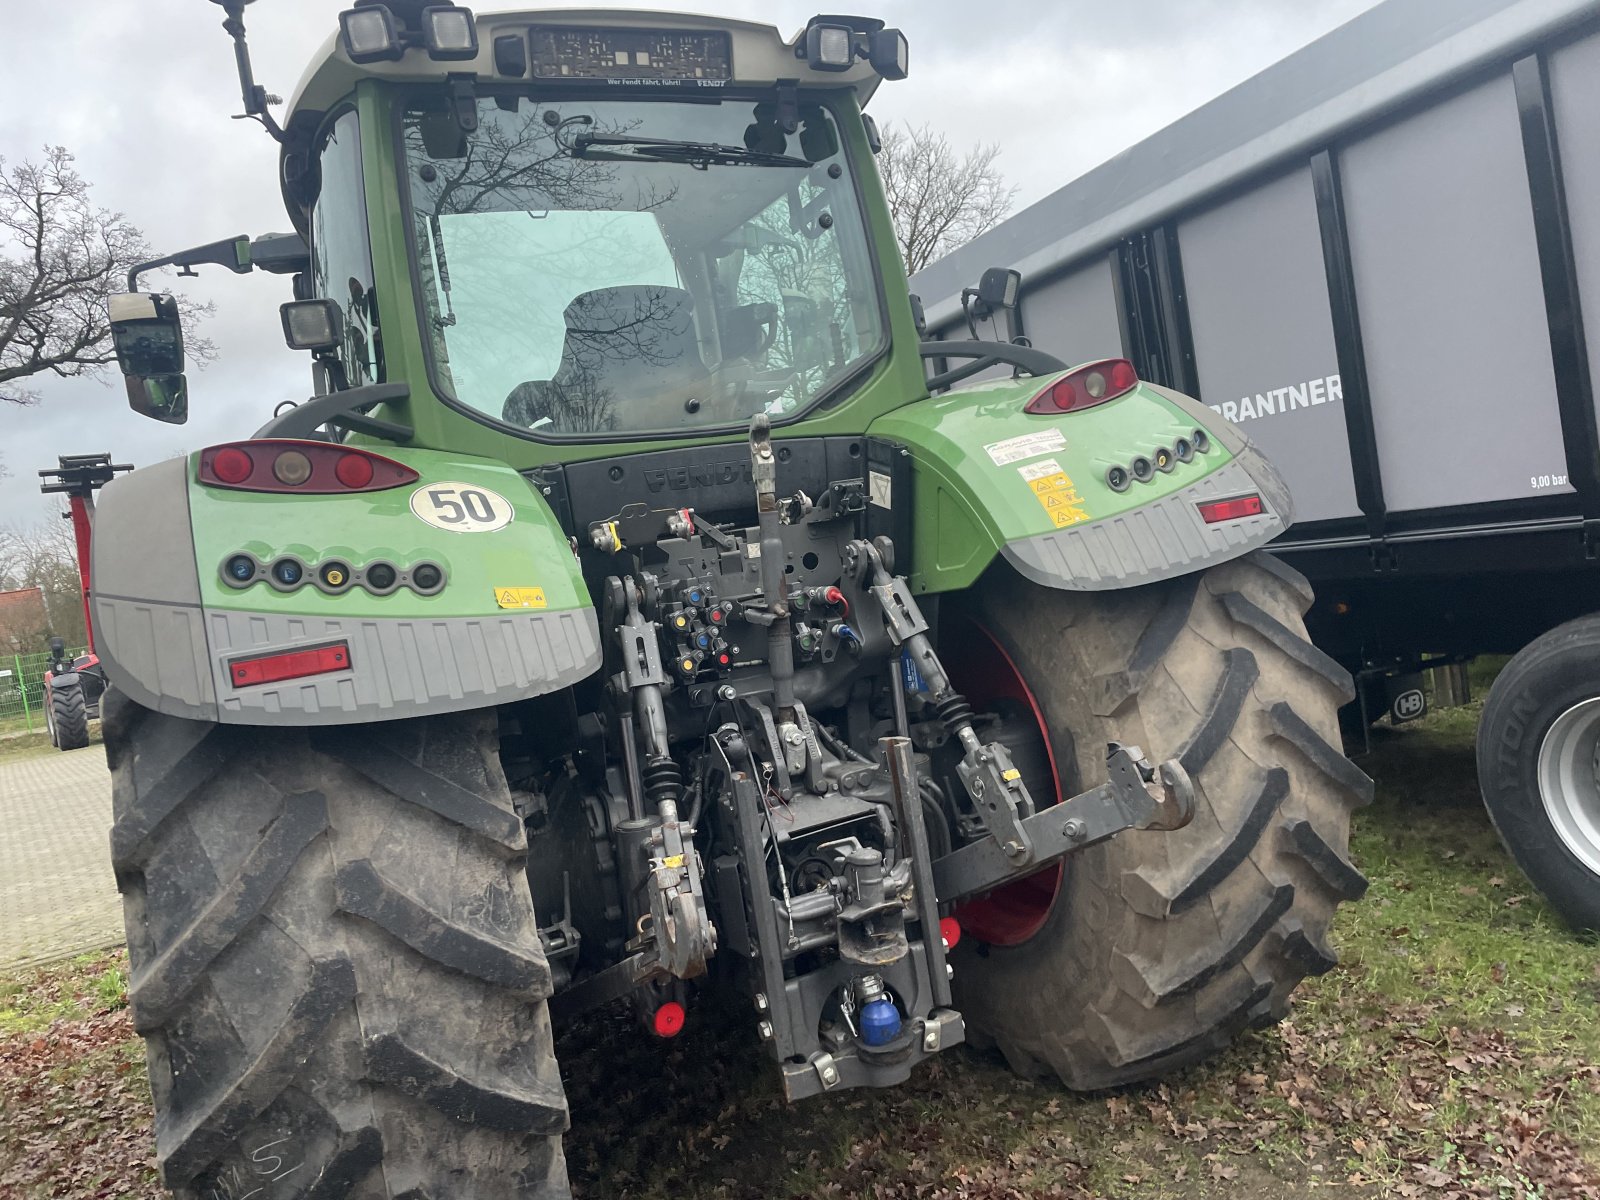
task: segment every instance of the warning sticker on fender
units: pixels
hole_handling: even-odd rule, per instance
[[[984,450],[996,465],[1002,466],[1047,454],[1060,452],[1065,449],[1065,437],[1058,428],[1051,428],[985,445]]]
[[[526,608],[543,609],[547,607],[547,600],[542,588],[536,587],[495,587],[497,605],[503,609],[522,609]]]
[[[1089,516],[1083,507],[1084,501],[1070,478],[1062,469],[1056,459],[1052,458],[1017,468],[1019,473],[1056,527],[1061,528],[1088,520]]]

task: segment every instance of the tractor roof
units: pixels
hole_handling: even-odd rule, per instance
[[[528,82],[527,77],[502,76],[496,69],[494,43],[496,36],[518,35],[524,37],[537,28],[634,29],[649,31],[726,32],[731,36],[732,85],[769,85],[779,80],[794,81],[801,87],[854,87],[863,105],[882,79],[865,60],[842,72],[812,71],[790,42],[770,25],[691,14],[590,8],[586,9],[549,9],[487,13],[476,15],[480,52],[474,61],[433,61],[425,51],[413,50],[397,62],[353,63],[342,48],[337,33],[331,35],[295,91],[286,114],[290,124],[303,115],[323,112],[349,93],[360,79],[370,78],[412,83],[445,81],[450,75],[473,75],[485,82]]]

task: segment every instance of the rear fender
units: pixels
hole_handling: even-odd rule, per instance
[[[1097,407],[1058,415],[1029,415],[1023,407],[1056,377],[999,381],[912,403],[873,422],[871,435],[905,445],[914,461],[913,588],[926,593],[971,586],[998,555],[1036,584],[1068,590],[1107,590],[1134,586],[1195,571],[1259,548],[1293,523],[1292,501],[1283,479],[1238,428],[1190,397],[1148,383]],[[1203,430],[1211,448],[1118,492],[1108,483],[1108,472],[1192,438]],[[1203,521],[1198,504],[1250,493],[1262,498],[1262,514],[1217,524]]]
[[[304,725],[384,720],[497,705],[560,689],[589,676],[600,664],[597,622],[571,548],[544,499],[504,464],[430,451],[384,448],[383,453],[419,472],[419,481],[388,490],[331,495],[258,494],[198,484],[198,454],[135,471],[105,485],[97,509],[91,561],[92,607],[99,656],[110,681],[140,704],[175,716],[250,725]],[[263,578],[242,587],[230,585],[222,565],[241,553],[267,565],[289,556],[304,564],[308,579],[329,562],[345,564],[356,581],[375,563],[393,565],[401,583],[383,595],[357,583],[329,590],[310,583],[285,591]],[[343,668],[276,682],[238,683],[239,662],[341,644],[348,649]],[[429,490],[478,489],[501,501],[505,524],[479,532],[448,532]],[[444,568],[445,584],[429,596],[409,586],[410,568],[425,562]]]

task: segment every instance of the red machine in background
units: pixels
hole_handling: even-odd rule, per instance
[[[94,634],[89,605],[89,556],[92,537],[93,493],[121,472],[132,471],[131,464],[112,464],[110,454],[59,456],[58,467],[39,471],[42,493],[67,495],[75,539],[88,646],[85,654],[68,658],[62,637],[50,638],[51,659],[44,681],[43,709],[52,744],[63,751],[85,747],[89,740],[89,721],[96,718],[107,683],[94,650]]]

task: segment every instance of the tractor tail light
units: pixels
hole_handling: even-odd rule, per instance
[[[228,667],[230,680],[234,687],[245,687],[279,682],[291,679],[346,670],[351,666],[348,642],[334,644],[254,658],[232,660]]]
[[[419,474],[403,464],[369,451],[318,441],[283,439],[265,439],[210,447],[200,452],[199,481],[208,486],[253,492],[327,494],[385,490],[417,481]]]
[[[1264,505],[1258,494],[1248,494],[1242,496],[1221,500],[1201,503],[1197,505],[1200,515],[1206,524],[1216,524],[1264,514]]]
[[[1050,415],[1083,410],[1113,399],[1133,389],[1139,382],[1135,369],[1127,359],[1103,360],[1083,366],[1056,380],[1033,398],[1025,407],[1026,412],[1037,415]]]

